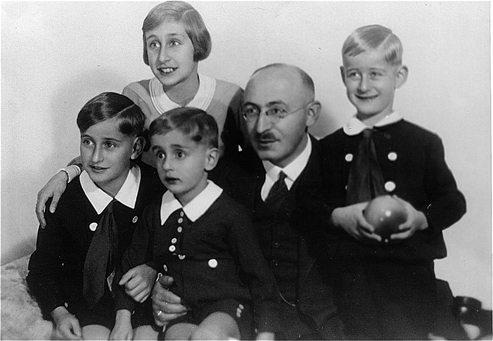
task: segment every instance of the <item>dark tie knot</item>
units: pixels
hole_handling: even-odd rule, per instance
[[[287,177],[287,176],[282,170],[279,174],[278,180],[276,181],[283,182],[284,182]]]

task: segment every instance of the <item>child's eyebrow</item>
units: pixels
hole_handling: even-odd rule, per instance
[[[171,36],[183,36],[185,35],[181,33],[177,33],[171,32],[173,33],[169,33],[166,35]]]
[[[151,39],[155,39],[156,37],[157,36],[153,34],[148,36],[146,35],[145,41],[146,40],[147,41]]]
[[[192,148],[189,146],[184,145],[180,144],[172,144],[171,147],[175,149],[183,149],[188,150]]]

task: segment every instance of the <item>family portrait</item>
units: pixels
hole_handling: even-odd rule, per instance
[[[488,2],[176,1],[152,2],[2,2],[1,54],[2,100],[1,339],[138,340],[449,340],[492,339],[492,231],[490,6]]]

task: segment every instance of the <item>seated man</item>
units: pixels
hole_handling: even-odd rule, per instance
[[[329,254],[324,248],[324,220],[306,209],[306,203],[316,199],[320,180],[319,147],[318,142],[306,132],[317,121],[320,111],[320,103],[314,99],[314,85],[312,79],[302,70],[294,66],[282,64],[271,64],[254,72],[245,89],[244,114],[250,139],[255,153],[245,153],[244,165],[248,165],[250,172],[255,174],[254,190],[249,192],[254,224],[260,241],[262,251],[276,278],[282,301],[280,316],[282,332],[275,339],[343,339],[342,326],[335,307],[328,272]],[[156,323],[162,326],[172,319],[187,313],[186,307],[180,305],[180,299],[165,289],[173,279],[165,276],[160,279],[161,285],[155,285],[152,297]]]

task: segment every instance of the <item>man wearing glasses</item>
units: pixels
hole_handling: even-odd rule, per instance
[[[317,122],[321,106],[314,98],[314,85],[310,76],[297,67],[284,64],[271,64],[255,71],[245,89],[243,114],[252,146],[262,163],[253,196],[253,221],[258,233],[261,248],[276,278],[281,297],[281,325],[283,332],[276,339],[296,340],[301,339],[343,339],[342,328],[333,300],[329,266],[330,250],[327,249],[324,237],[327,227],[319,197],[321,176],[319,143],[308,134],[308,128]],[[170,313],[183,314],[175,300],[157,284],[153,294],[156,321],[161,324],[171,317]],[[243,162],[253,168],[251,162]]]

